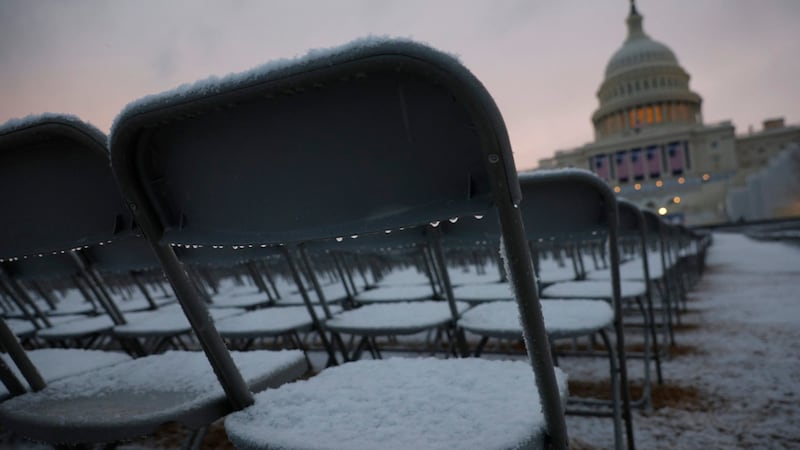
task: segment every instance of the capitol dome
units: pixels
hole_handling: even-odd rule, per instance
[[[611,57],[606,67],[604,80],[597,93],[600,105],[592,117],[597,139],[640,132],[647,128],[702,123],[701,112],[701,97],[689,89],[689,75],[680,65],[675,55],[669,47],[651,38],[644,32],[642,24],[643,19],[632,0],[629,15],[627,19],[628,35],[622,46]]]

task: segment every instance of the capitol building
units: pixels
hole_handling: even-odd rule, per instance
[[[553,157],[539,160],[539,168],[577,167],[591,170],[607,181],[619,195],[654,210],[671,221],[694,225],[800,216],[800,126],[787,126],[782,118],[765,119],[761,129],[738,134],[730,121],[708,124],[703,121],[701,96],[690,89],[690,74],[680,65],[672,49],[650,37],[643,28],[643,18],[632,1],[627,21],[628,36],[621,46],[611,57],[605,69],[605,76],[597,92],[599,105],[592,115],[595,141],[574,149],[557,151]]]

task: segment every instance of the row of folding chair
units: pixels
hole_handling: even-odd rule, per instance
[[[3,238],[2,258],[16,258],[114,242],[132,231],[130,215],[165,272],[204,353],[174,352],[124,361],[85,375],[75,375],[47,385],[13,338],[3,342],[36,393],[18,395],[0,404],[3,425],[22,435],[62,442],[113,441],[152,431],[157,424],[175,420],[197,428],[232,410],[245,409],[225,420],[230,439],[240,448],[280,447],[305,449],[316,434],[303,432],[307,419],[317,428],[319,416],[309,413],[327,404],[325,429],[345,433],[340,445],[388,443],[369,421],[354,421],[366,427],[353,429],[351,408],[382,421],[380,410],[398,411],[396,401],[412,406],[416,414],[396,416],[435,423],[419,412],[427,409],[439,418],[456,408],[487,413],[487,398],[493,399],[503,412],[519,411],[511,429],[476,435],[475,431],[493,422],[483,416],[458,414],[471,420],[427,428],[425,446],[459,446],[459,438],[478,446],[520,447],[567,446],[562,410],[566,378],[552,366],[533,277],[518,207],[521,200],[508,141],[499,111],[479,82],[451,57],[412,42],[366,41],[290,64],[281,63],[244,76],[135,103],[122,112],[111,133],[112,178],[108,176],[103,139],[92,129],[72,119],[51,116],[19,123],[0,133],[3,158],[33,157],[24,164],[2,164],[4,191],[20,192],[8,209],[29,212],[14,215],[19,227]],[[521,362],[504,364],[473,360],[397,360],[380,364],[362,361],[329,368],[307,382],[265,391],[254,398],[252,392],[293,379],[307,368],[301,352],[229,352],[216,329],[196,279],[189,276],[175,246],[275,246],[284,256],[305,250],[298,243],[404,228],[449,218],[485,214],[492,204],[499,210],[507,256],[529,344],[530,365]],[[383,408],[325,400],[356,385],[362,388],[377,383],[365,396],[379,401]],[[422,373],[426,384],[467,394],[407,389]],[[115,189],[98,189],[98,178],[113,179],[122,191],[123,204],[111,194]],[[297,285],[311,316],[314,310],[302,281]],[[471,398],[474,403],[452,405],[452,398]],[[297,418],[289,428],[282,423],[287,414]],[[52,208],[33,208],[32,204],[44,201]],[[490,389],[500,379],[507,380],[501,389]],[[409,433],[398,433],[398,448]],[[209,383],[212,372],[222,390]],[[285,402],[305,394],[305,402]],[[40,173],[32,166],[47,161]],[[475,385],[490,388],[481,395]],[[404,426],[418,430],[416,421]]]
[[[553,365],[554,341],[588,335],[603,338],[609,368],[616,447],[633,446],[623,318],[624,296],[620,273],[622,232],[645,223],[637,209],[631,219],[601,180],[580,170],[517,176],[501,115],[482,85],[452,57],[413,42],[369,39],[290,63],[282,62],[246,74],[207,82],[132,103],[116,119],[110,141],[110,160],[103,133],[71,117],[49,115],[13,123],[0,130],[3,191],[20,193],[3,207],[15,212],[0,252],[4,267],[65,254],[118,330],[137,324],[117,309],[99,272],[105,263],[120,271],[143,270],[135,252],[110,252],[118,244],[131,243],[163,270],[180,305],[178,312],[202,352],[150,353],[158,348],[141,348],[137,359],[111,362],[88,373],[43,377],[33,353],[28,355],[2,320],[0,336],[17,373],[4,361],[0,373],[11,398],[0,404],[0,420],[16,434],[62,443],[117,441],[152,432],[160,424],[177,421],[197,430],[196,445],[205,426],[225,414],[228,435],[238,448],[380,447],[565,448],[568,439],[563,419],[567,376]],[[527,361],[498,362],[473,358],[358,360],[365,350],[379,359],[376,337],[433,332],[449,345],[446,353],[464,357],[471,352],[465,333],[486,334],[469,319],[484,316],[460,298],[447,264],[469,240],[482,242],[468,249],[473,259],[488,247],[501,247],[503,263],[494,262],[498,280],[509,280],[504,305],[493,317],[515,317],[513,336],[524,338]],[[552,280],[592,283],[587,274],[604,267],[611,273],[601,294],[570,296],[556,290],[557,300],[539,300],[559,285],[537,284],[535,272],[553,274]],[[684,232],[675,232],[671,256],[681,269],[672,281],[687,289],[695,279],[701,247]],[[380,285],[399,253],[428,279],[412,302],[397,302],[411,291]],[[652,298],[646,281],[644,294],[630,295],[642,318],[646,372],[655,340]],[[275,388],[304,374],[310,365],[299,333],[311,333],[327,355],[326,369],[312,379]],[[230,352],[226,346],[289,333],[297,350]],[[231,270],[253,287],[228,289]],[[250,309],[224,319],[214,314],[244,306]],[[142,323],[166,321],[162,307]],[[24,287],[11,283],[8,296],[24,297]],[[133,345],[150,347],[130,329]],[[296,293],[275,288],[285,278]],[[229,308],[214,307],[216,298],[227,298]],[[639,257],[649,263],[643,238]],[[36,393],[24,393],[23,378]],[[342,335],[360,336],[348,345]],[[290,311],[290,298],[303,309]],[[11,270],[5,277],[20,280]]]

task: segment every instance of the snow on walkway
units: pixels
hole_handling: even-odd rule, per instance
[[[695,346],[700,353],[673,357],[663,365],[667,384],[697,387],[703,395],[704,407],[680,409],[667,407],[648,413],[635,413],[634,419],[638,449],[663,449],[800,448],[800,247],[783,243],[754,241],[742,235],[717,233],[708,254],[706,273],[689,297],[689,313],[684,315],[684,324],[697,326],[676,332],[677,344]],[[613,440],[608,419],[567,417],[570,436],[595,448],[610,448]],[[575,376],[570,367],[565,367],[571,378]],[[603,374],[600,365],[595,373]]]

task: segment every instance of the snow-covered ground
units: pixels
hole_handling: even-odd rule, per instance
[[[689,308],[676,335],[679,352],[663,364],[666,386],[657,389],[656,397],[673,395],[667,403],[657,400],[655,410],[634,413],[634,423],[637,446],[643,449],[661,449],[800,448],[800,246],[776,242],[754,241],[740,234],[717,233],[709,253],[704,277],[690,294]],[[611,448],[613,444],[611,421],[606,418],[570,417],[566,420],[575,448]],[[573,380],[595,381],[606,376],[607,368],[603,361],[580,360],[562,360],[562,365]],[[165,441],[148,439],[123,447],[127,449],[163,447]],[[631,373],[635,379],[639,373],[637,362],[631,362]],[[222,442],[217,438],[213,444],[206,438],[207,448],[215,448]],[[15,448],[41,448],[17,443]]]
[[[800,448],[800,246],[776,242],[754,241],[741,235],[717,233],[708,254],[706,274],[689,296],[690,313],[684,315],[684,325],[676,337],[678,346],[692,346],[696,353],[673,357],[663,365],[665,380],[669,386],[698,388],[698,397],[646,413],[634,413],[634,424],[637,447],[647,449],[703,449],[760,448],[779,449]],[[592,447],[610,448],[613,441],[608,419],[567,417],[571,437]],[[590,378],[591,370],[583,361],[567,371],[572,378]],[[596,374],[602,374],[603,367],[595,367]]]

